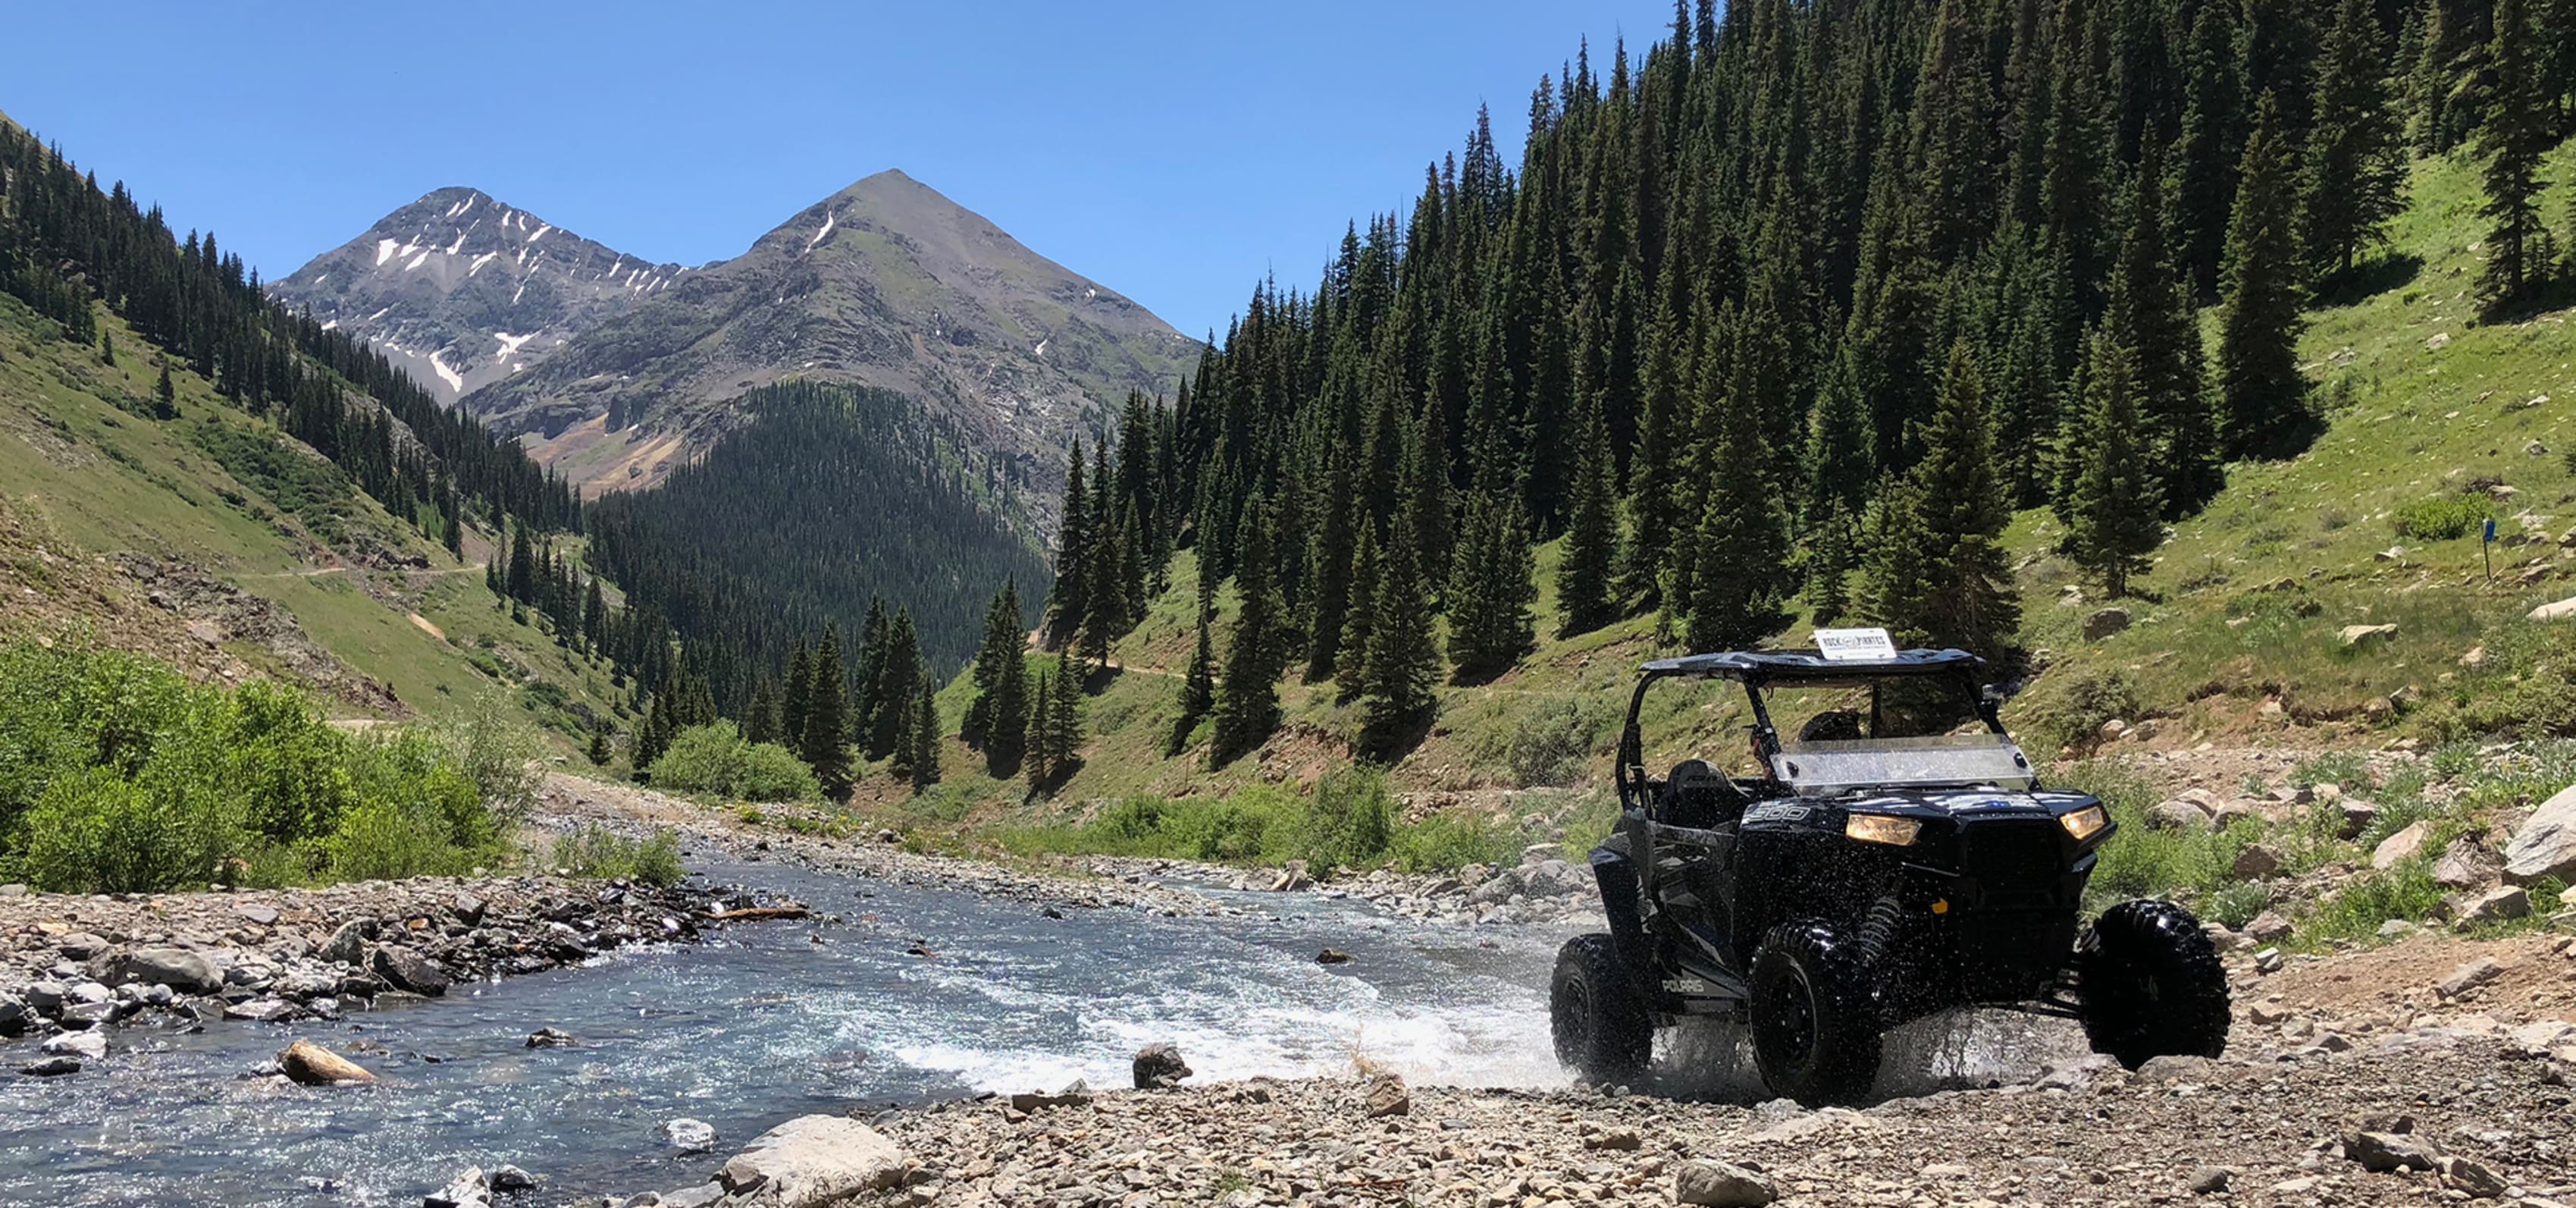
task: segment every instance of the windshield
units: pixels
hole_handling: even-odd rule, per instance
[[[2025,757],[2009,739],[1993,732],[1902,738],[1784,741],[1775,761],[1778,778],[1802,794],[1828,795],[1851,790],[1883,787],[1992,786],[2004,790],[2027,790],[2036,782]]]

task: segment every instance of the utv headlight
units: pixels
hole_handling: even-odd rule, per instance
[[[2060,820],[2067,832],[2079,842],[2088,840],[2103,830],[2109,822],[2104,807],[2098,804],[2060,816]]]
[[[1846,837],[1857,841],[1898,846],[1912,845],[1918,836],[1922,825],[1918,820],[1887,815],[1857,813],[1848,815],[1846,825]]]

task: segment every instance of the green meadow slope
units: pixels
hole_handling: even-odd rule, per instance
[[[116,352],[109,366],[97,347],[69,344],[53,322],[0,295],[0,636],[92,641],[155,653],[212,679],[267,673],[311,685],[333,713],[353,718],[447,715],[497,702],[571,743],[619,699],[604,665],[576,655],[497,605],[482,576],[489,534],[469,533],[461,561],[398,522],[315,453],[268,423],[220,400],[211,384],[174,365],[177,417],[153,419],[160,353],[102,306],[96,313]]]

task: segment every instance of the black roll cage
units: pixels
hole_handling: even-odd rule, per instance
[[[1643,759],[1640,719],[1646,693],[1657,681],[1678,678],[1733,680],[1744,684],[1755,720],[1751,739],[1765,779],[1776,782],[1772,758],[1781,752],[1780,738],[1762,697],[1767,689],[1827,687],[1897,678],[1954,676],[1975,706],[1978,717],[1997,735],[2005,732],[1999,716],[2000,698],[1980,691],[1976,673],[1987,663],[1976,655],[1957,649],[1899,651],[1892,660],[1830,661],[1817,651],[1725,652],[1650,661],[1644,664],[1632,695],[1617,753],[1616,780],[1624,812],[1642,813],[1650,806],[1651,784]],[[1878,730],[1878,695],[1872,692],[1871,732]]]

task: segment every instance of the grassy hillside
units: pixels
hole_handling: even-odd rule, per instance
[[[2130,599],[2101,601],[2052,550],[2062,530],[2044,509],[2021,515],[2010,536],[2027,599],[2025,636],[2041,670],[2006,714],[2032,745],[2090,753],[2098,724],[2113,717],[2131,724],[2123,744],[2359,746],[2496,731],[2576,732],[2576,687],[2531,675],[2555,631],[2521,618],[2533,605],[2576,593],[2561,535],[2576,527],[2576,480],[2565,453],[2576,446],[2576,339],[2563,312],[2481,326],[2468,292],[2480,262],[2476,166],[2442,159],[2420,164],[2386,264],[2358,289],[2315,310],[2302,349],[2326,416],[2320,438],[2295,460],[2230,466],[2227,490],[2204,512],[2182,522]],[[951,741],[944,784],[918,801],[880,777],[861,786],[866,811],[943,828],[1005,828],[1087,817],[1126,796],[1205,797],[1264,782],[1302,791],[1349,761],[1361,714],[1330,685],[1282,684],[1285,724],[1264,748],[1220,769],[1206,767],[1204,732],[1178,758],[1164,755],[1189,650],[1197,567],[1184,550],[1145,623],[1115,647],[1112,670],[1092,677],[1083,765],[1049,799],[1029,803],[1024,782],[987,777],[980,756]],[[1553,544],[1539,550],[1539,644],[1515,669],[1484,686],[1443,686],[1440,716],[1428,738],[1390,771],[1413,813],[1457,808],[1537,817],[1540,828],[1597,819],[1606,790],[1610,746],[1636,664],[1668,651],[1643,617],[1562,642],[1554,637]],[[1742,719],[1726,694],[1658,693],[1649,722],[1649,762],[1739,750]],[[2417,535],[2490,513],[2500,522],[2493,584],[2485,580],[2474,523],[2463,538]],[[2086,618],[2108,604],[2129,610],[2131,627],[2098,643],[2081,638]],[[962,679],[940,698],[952,729],[970,697]],[[1220,652],[1236,605],[1230,585],[1218,593]],[[2396,626],[2346,646],[2346,626]],[[2565,213],[2568,185],[2546,200],[2547,213]],[[2561,179],[2576,162],[2574,143],[2558,156]],[[1803,643],[1802,617],[1776,640]]]
[[[159,353],[103,307],[97,320],[115,347],[115,363],[61,339],[59,326],[0,296],[0,596],[0,636],[90,633],[106,644],[158,653],[209,677],[232,678],[262,670],[316,685],[336,713],[352,716],[458,713],[497,700],[570,742],[616,698],[604,666],[579,658],[496,606],[483,581],[484,534],[470,534],[462,563],[390,516],[308,448],[219,399],[210,383],[174,366],[177,417],[153,419]]]

